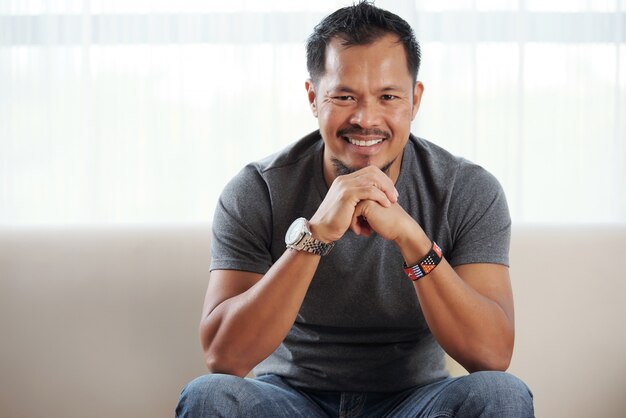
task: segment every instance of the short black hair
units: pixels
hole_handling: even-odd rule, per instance
[[[307,68],[314,85],[325,72],[325,59],[326,47],[333,37],[341,38],[342,44],[347,46],[356,45],[367,45],[390,33],[398,36],[405,49],[409,73],[416,82],[421,59],[421,53],[419,44],[410,25],[402,18],[388,11],[376,7],[372,2],[365,0],[353,5],[339,9],[325,18],[316,26],[306,42]]]

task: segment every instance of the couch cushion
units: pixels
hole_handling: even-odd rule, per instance
[[[0,233],[0,327],[2,338],[0,353],[0,417],[172,417],[180,390],[186,382],[205,372],[197,335],[197,327],[209,274],[210,226],[201,225],[84,227],[45,227],[1,228]]]

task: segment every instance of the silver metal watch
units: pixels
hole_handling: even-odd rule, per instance
[[[328,244],[314,238],[312,235],[308,226],[308,221],[302,217],[295,220],[289,227],[285,236],[286,247],[300,251],[305,251],[322,256],[326,255],[330,252],[334,245],[334,242]]]

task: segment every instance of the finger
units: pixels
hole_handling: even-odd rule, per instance
[[[373,205],[378,206],[378,204],[374,202],[365,200],[367,201],[361,201],[355,208],[352,218],[350,227],[357,235],[361,235],[369,237],[374,231],[367,218],[366,212],[368,207],[370,207]]]
[[[367,200],[372,200],[385,207],[390,207],[394,203],[390,200],[388,195],[384,193],[381,189],[373,185],[361,187],[355,191],[355,197],[359,202]]]
[[[350,228],[356,235],[361,235],[361,233],[362,229],[358,221],[358,217],[354,215],[351,221]]]
[[[391,203],[396,203],[398,198],[399,194],[392,180],[383,172],[378,168],[374,166],[368,166],[354,173],[356,180],[365,185],[370,185],[384,192]]]
[[[361,216],[357,218],[357,222],[361,229],[361,234],[365,236],[366,237],[368,237],[374,232],[373,229],[365,217]]]
[[[362,226],[360,222],[359,223],[359,218],[362,217],[361,212],[362,203],[358,203],[360,204],[357,204],[353,213],[350,225],[350,229],[357,235],[361,235],[362,233]]]
[[[354,215],[350,227],[350,229],[357,235],[362,235],[368,238],[373,232],[373,230],[367,221],[365,217],[361,215],[358,216]]]

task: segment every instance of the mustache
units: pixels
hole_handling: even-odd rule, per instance
[[[355,135],[370,136],[379,136],[385,139],[389,139],[392,135],[388,132],[380,129],[375,128],[371,129],[367,129],[361,128],[357,126],[353,126],[337,130],[337,136],[347,136],[357,134]]]

